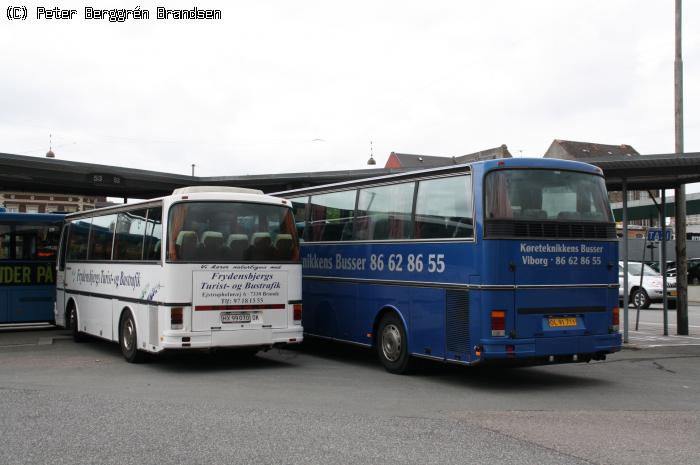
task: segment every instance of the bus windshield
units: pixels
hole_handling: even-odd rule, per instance
[[[168,253],[168,261],[242,262],[279,261],[299,261],[299,254],[297,233],[291,208],[273,205],[237,202],[203,202],[184,202],[173,205],[169,212]]]
[[[505,169],[488,173],[485,180],[485,219],[548,221],[560,221],[564,222],[577,221],[600,222],[608,223],[613,221],[604,181],[601,176],[579,172],[537,169]]]
[[[55,260],[59,235],[60,235],[60,225],[56,224],[20,224],[10,225],[0,224],[0,260],[43,260],[50,261]]]

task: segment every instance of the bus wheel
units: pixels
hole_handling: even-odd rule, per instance
[[[401,321],[395,313],[388,313],[382,317],[378,327],[377,338],[377,349],[380,361],[387,371],[397,374],[406,374],[410,372],[413,364],[410,356],[408,353],[406,332]]]
[[[137,335],[135,323],[131,312],[127,311],[122,318],[120,326],[120,338],[119,338],[121,350],[124,357],[129,363],[137,363],[143,360],[143,354],[138,350],[137,343]]]
[[[79,343],[85,341],[85,336],[80,332],[79,327],[77,311],[74,305],[72,305],[69,307],[67,319],[67,326],[71,331],[74,342]]]

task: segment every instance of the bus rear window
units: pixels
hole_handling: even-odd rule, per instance
[[[567,171],[528,169],[497,170],[486,175],[485,184],[485,219],[511,220],[550,221],[566,222],[579,221],[608,223],[613,221],[603,177],[597,175]]]
[[[167,257],[171,261],[206,262],[254,262],[277,261],[299,261],[299,252],[297,234],[292,209],[280,206],[252,203],[232,202],[186,202],[173,205],[169,211]]]

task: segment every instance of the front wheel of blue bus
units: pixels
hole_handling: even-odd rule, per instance
[[[132,363],[138,363],[143,360],[144,354],[138,350],[137,341],[137,335],[135,323],[131,312],[127,311],[121,319],[120,330],[120,335],[119,340],[122,353],[127,362]]]
[[[377,350],[381,362],[387,371],[397,374],[407,374],[411,372],[414,364],[408,352],[407,343],[406,332],[402,322],[398,316],[394,313],[388,313],[382,317],[378,326],[377,337]]]

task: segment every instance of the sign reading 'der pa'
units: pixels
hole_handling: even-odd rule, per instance
[[[287,272],[279,271],[236,269],[219,270],[193,271],[193,306],[214,305],[260,305],[287,304]]]

